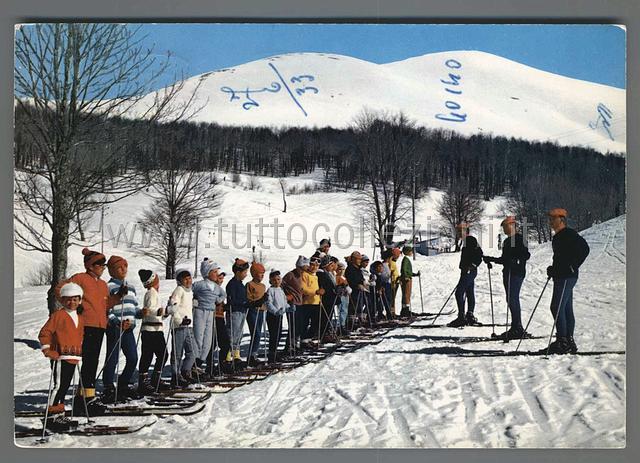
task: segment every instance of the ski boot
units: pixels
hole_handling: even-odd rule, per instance
[[[496,336],[494,339],[503,340],[507,340],[521,339],[524,335],[526,338],[526,334],[522,327],[513,327],[513,325],[510,329],[501,334]]]
[[[550,354],[567,354],[571,352],[571,347],[566,337],[559,337],[550,345],[548,350]]]
[[[117,395],[118,401],[139,400],[144,398],[144,394],[138,392],[137,388],[130,384],[129,383],[119,382],[118,385]]]
[[[189,386],[190,382],[180,374],[176,375],[172,375],[170,385],[172,389],[180,389],[185,388]]]
[[[139,394],[143,395],[150,395],[155,393],[155,388],[149,379],[148,374],[144,373],[145,374],[139,374],[137,390]]]
[[[572,354],[576,354],[578,351],[578,349],[573,337],[571,336],[570,335],[567,339],[567,341],[570,347],[570,353]]]
[[[455,327],[460,328],[466,325],[466,323],[465,318],[461,317],[459,317],[455,319],[447,324],[448,327]]]
[[[106,385],[101,396],[101,402],[104,404],[114,404],[116,401],[116,390],[115,385],[111,384],[107,385]]]
[[[481,325],[478,321],[473,312],[467,312],[465,318],[465,324],[469,326],[481,326]]]
[[[64,404],[59,404],[48,407],[48,413],[49,415],[46,421],[42,420],[45,427],[49,430],[55,432],[66,432],[78,427],[78,421],[69,418],[65,416],[65,411]]]
[[[151,377],[150,384],[153,389],[153,392],[158,391],[164,391],[172,388],[170,382],[163,381],[160,373],[154,372]]]
[[[85,398],[79,395],[74,398],[73,412],[74,416],[87,416],[87,412],[90,417],[105,415],[106,407],[96,396]],[[85,407],[85,400],[86,402],[86,410]]]

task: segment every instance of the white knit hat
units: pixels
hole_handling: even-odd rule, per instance
[[[70,282],[63,285],[60,291],[60,297],[71,297],[76,296],[83,297],[83,291],[81,287],[74,283]]]

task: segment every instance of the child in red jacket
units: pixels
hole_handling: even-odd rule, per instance
[[[70,424],[65,418],[64,398],[71,384],[74,372],[79,362],[82,358],[82,347],[84,327],[82,318],[78,316],[83,294],[82,288],[74,283],[66,283],[60,289],[60,298],[63,308],[53,312],[41,330],[38,336],[43,354],[51,360],[52,375],[55,381],[52,389],[48,398],[48,411],[50,424],[63,426]]]

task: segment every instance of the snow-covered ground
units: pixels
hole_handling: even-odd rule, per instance
[[[419,321],[408,327],[391,331],[380,344],[272,376],[209,399],[204,411],[194,416],[162,418],[145,430],[123,437],[58,437],[45,445],[57,447],[232,447],[624,447],[625,441],[626,355],[527,357],[486,357],[460,356],[474,351],[513,350],[516,343],[464,342],[467,336],[490,336],[491,327],[455,329],[442,327],[430,328],[427,321]],[[591,250],[574,293],[576,340],[581,351],[625,351],[626,280],[626,216],[622,216],[583,232]],[[347,193],[318,193],[288,197],[288,213],[282,214],[278,180],[261,178],[261,191],[249,191],[231,184],[227,176],[221,219],[242,224],[277,218],[287,227],[296,222],[311,228],[319,222],[356,224]],[[25,390],[47,388],[49,375],[47,362],[37,349],[37,334],[46,317],[46,287],[20,287],[20,279],[44,257],[15,251],[16,282],[14,316],[14,389],[17,396]],[[428,257],[418,256],[414,266],[422,272],[424,312],[437,312],[456,283],[459,254],[444,254]],[[546,279],[545,269],[551,260],[550,244],[534,246],[522,294],[523,316],[528,319]],[[234,257],[249,257],[249,251],[224,250],[217,247],[217,237],[201,233],[200,254],[217,260],[227,272]],[[130,282],[141,290],[136,271],[143,267],[160,270],[162,266],[136,254],[132,248],[105,243],[105,253],[125,256],[130,262]],[[301,249],[264,250],[266,267],[289,270],[298,254],[309,255],[315,247],[310,242]],[[108,224],[135,222],[135,212],[150,202],[141,194],[107,211]],[[487,270],[483,265],[476,281],[477,315],[481,321],[490,322]],[[551,293],[548,288],[528,331],[548,337],[553,321],[548,309]],[[497,321],[504,320],[505,306],[499,270],[493,270],[492,279]],[[499,254],[493,246],[500,218],[491,218],[482,240],[486,254]],[[434,191],[419,204],[418,222],[435,216],[433,200],[440,194]],[[80,247],[74,246],[70,250],[70,273],[82,270]],[[547,339],[536,339],[523,341],[525,351],[546,347]],[[372,247],[355,244],[348,249],[331,251],[340,258],[357,247],[371,253]],[[161,297],[167,296],[175,285],[173,281],[161,281]],[[414,312],[421,310],[417,284],[412,299]],[[500,206],[497,201],[487,204],[487,212],[496,213]],[[265,230],[264,243],[272,242],[273,229]],[[289,182],[315,182],[313,176]],[[23,439],[19,445],[33,445],[33,439]],[[230,236],[226,230],[223,243],[229,244]],[[449,321],[454,315],[446,315],[440,321]]]
[[[353,124],[354,118],[365,108],[377,111],[402,112],[421,126],[451,130],[467,135],[481,133],[544,141],[553,141],[566,146],[583,145],[604,152],[626,152],[626,90],[549,73],[490,53],[471,50],[453,50],[419,56],[394,63],[378,64],[347,56],[322,53],[290,53],[254,61],[226,69],[219,69],[187,79],[178,100],[187,101],[198,86],[195,102],[202,110],[194,117],[194,121],[214,122],[222,125],[332,127],[341,128]],[[153,101],[153,95],[149,95],[132,117],[142,113],[146,104]]]

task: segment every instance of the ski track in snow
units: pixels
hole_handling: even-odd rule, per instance
[[[491,327],[429,328],[430,320],[422,319],[407,327],[391,330],[380,344],[370,345],[345,355],[336,354],[320,362],[268,377],[223,394],[214,394],[201,414],[160,418],[152,426],[132,435],[91,437],[59,436],[44,445],[51,447],[213,447],[428,448],[451,447],[512,448],[550,447],[621,448],[626,443],[626,355],[526,357],[456,357],[456,351],[514,350],[517,344],[492,341],[466,342],[462,338],[491,335]],[[581,351],[625,351],[626,280],[625,216],[595,226],[583,233],[592,248],[574,292],[574,307],[576,314],[576,340]],[[14,390],[17,396],[29,389],[47,389],[49,375],[47,362],[33,345],[43,321],[46,287],[15,288],[14,327]],[[420,255],[413,265],[423,273],[424,311],[436,314],[456,283],[459,253],[425,258]],[[523,321],[527,321],[546,279],[546,266],[551,262],[551,244],[531,244],[532,257],[522,292]],[[548,310],[552,289],[550,282],[528,330],[542,339],[524,339],[520,350],[536,350],[546,347],[553,320]],[[476,314],[483,323],[491,321],[487,270],[483,265],[476,280],[477,301]],[[504,323],[505,304],[499,265],[492,271],[493,295],[496,323]],[[286,255],[269,254],[277,263],[293,261],[300,251],[288,250]],[[340,217],[340,211],[325,205],[326,195],[317,203],[331,218]],[[437,323],[446,323],[452,319],[453,297]],[[293,196],[290,205],[302,214],[310,207]],[[421,311],[417,287],[412,300],[414,311]],[[163,280],[160,295],[163,299],[173,287]],[[34,446],[34,439],[19,439],[18,445]],[[488,248],[486,254],[494,255],[498,252]]]

